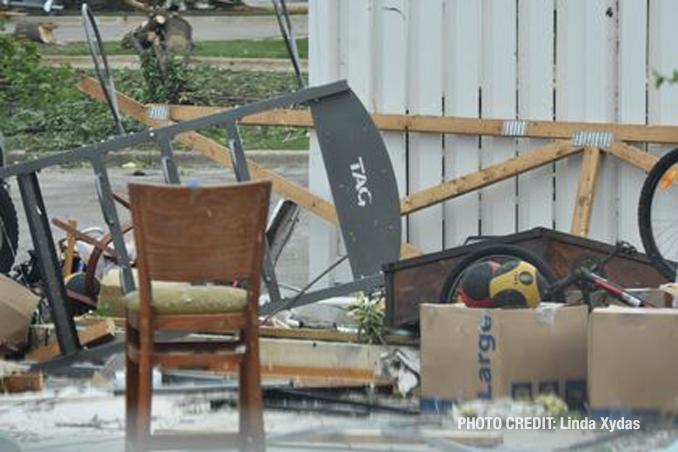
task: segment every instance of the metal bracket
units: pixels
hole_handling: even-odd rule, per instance
[[[523,120],[507,120],[503,122],[502,131],[503,136],[513,137],[517,137],[526,135],[527,129],[527,122]]]
[[[578,147],[605,148],[610,148],[614,141],[614,134],[610,132],[589,132],[581,131],[573,133],[572,138],[572,142],[573,146]]]
[[[170,119],[170,111],[168,106],[164,105],[153,105],[147,108],[147,115],[149,119],[154,120],[158,120],[162,121]]]

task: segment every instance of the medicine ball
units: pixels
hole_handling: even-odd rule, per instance
[[[490,290],[491,282],[502,265],[497,262],[489,260],[475,263],[470,266],[463,274],[462,279],[457,294],[457,301],[462,302],[469,307],[480,308],[487,308],[492,307],[492,302]]]
[[[527,262],[520,260],[511,260],[501,265],[494,275],[489,285],[489,293],[492,303],[492,307],[509,308],[520,308],[524,307],[535,308],[540,304],[546,285],[546,283],[544,279],[533,265]]]

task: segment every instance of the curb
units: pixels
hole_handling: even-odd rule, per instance
[[[218,57],[189,57],[189,65],[200,64],[204,64],[225,69],[274,72],[286,72],[292,70],[292,65],[288,59],[278,58],[240,58]],[[87,56],[42,55],[41,60],[42,64],[54,66],[69,65],[75,68],[79,68],[84,69],[93,68],[92,58]],[[138,69],[140,65],[139,58],[135,55],[113,55],[107,57],[110,65],[114,69],[127,68],[134,69]],[[308,64],[307,60],[302,60],[301,65],[302,71],[308,72]]]
[[[284,165],[289,166],[306,167],[308,163],[308,151],[286,150],[254,150],[245,152],[247,158],[265,167],[274,167]],[[108,166],[121,166],[126,163],[138,163],[141,167],[148,166],[160,166],[160,152],[132,150],[109,153],[106,159]],[[223,167],[210,159],[197,153],[188,151],[174,151],[175,162],[180,166],[193,167],[209,167],[219,168]],[[7,163],[11,164],[24,162],[28,160],[29,153],[22,151],[12,151],[7,154]]]

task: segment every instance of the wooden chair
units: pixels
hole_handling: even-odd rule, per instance
[[[242,450],[265,450],[265,444],[258,344],[258,300],[265,230],[271,187],[270,181],[197,188],[163,185],[129,184],[129,191],[136,246],[139,284],[138,293],[128,295],[126,330],[126,450],[183,449],[207,448],[218,449],[238,447]],[[239,363],[239,386],[240,429],[236,434],[151,434],[152,369],[155,364],[185,367],[205,367],[220,363]],[[239,332],[237,340],[214,342],[155,342],[156,331]],[[244,289],[224,285],[235,281]]]

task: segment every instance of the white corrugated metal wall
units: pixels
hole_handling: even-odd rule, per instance
[[[665,0],[310,0],[310,78],[313,85],[345,78],[370,111],[383,113],[441,115],[488,118],[669,124],[678,124],[678,86],[663,86],[657,91],[651,76],[655,70],[668,75],[678,66],[678,28],[673,24],[678,15],[678,1]],[[413,214],[404,220],[406,237],[426,253],[460,245],[470,235],[493,235],[510,233],[540,225],[569,232],[582,156],[575,157]],[[468,173],[544,145],[544,140],[493,137],[483,138],[437,134],[387,132],[383,134],[403,196]],[[610,241],[622,238],[639,245],[636,216],[637,202],[644,173],[605,155],[598,181],[590,237]],[[342,249],[337,229],[316,218],[311,221],[310,270],[312,277],[329,264]],[[309,185],[314,192],[331,199],[317,145],[312,143]],[[326,283],[348,279],[347,267],[327,279]],[[648,146],[649,153],[666,152],[667,146]]]

